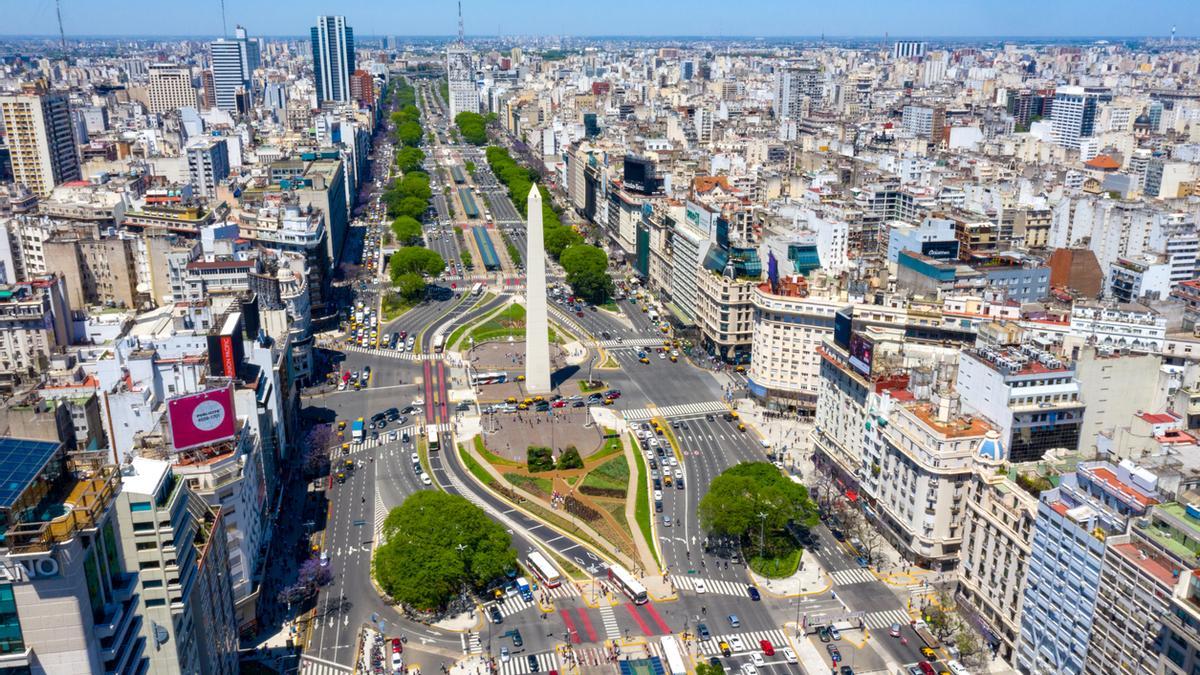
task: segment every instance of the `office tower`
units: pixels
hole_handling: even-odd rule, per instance
[[[904,130],[918,137],[937,142],[941,139],[945,122],[945,109],[940,107],[918,106],[909,105],[904,107],[902,114],[902,126]]]
[[[201,93],[199,101],[200,105],[203,109],[211,109],[216,107],[215,86],[212,69],[203,69],[200,76],[201,82]]]
[[[32,192],[40,197],[48,195],[56,185],[80,178],[80,164],[73,130],[68,97],[65,93],[48,92],[44,81],[25,85],[21,93],[0,95],[0,125],[5,131],[14,180],[27,186]]]
[[[1103,90],[1096,90],[1075,86],[1059,88],[1055,93],[1051,116],[1053,141],[1057,145],[1072,149],[1080,149],[1080,139],[1093,136],[1095,129],[1098,103],[1111,101],[1111,94]]]
[[[534,393],[545,393],[551,390],[548,317],[546,286],[545,251],[543,240],[543,205],[538,185],[534,183],[527,198],[527,245],[526,249],[527,277],[526,307],[527,311],[526,350],[526,391]]]
[[[238,96],[250,87],[249,76],[244,67],[243,52],[246,44],[237,41],[221,38],[210,43],[210,59],[213,87],[213,93],[207,98],[218,109],[235,114],[238,110]]]
[[[471,51],[465,44],[460,1],[458,20],[458,39],[447,47],[446,56],[446,69],[448,80],[449,104],[449,113],[452,120],[459,113],[465,111],[479,113],[480,97],[476,83]]]
[[[927,43],[919,41],[898,41],[893,44],[892,56],[896,59],[925,57],[927,49]]]
[[[149,87],[148,92],[150,113],[165,114],[180,108],[197,106],[197,91],[192,85],[190,69],[173,64],[159,64],[149,65]]]
[[[215,196],[217,186],[230,174],[230,168],[227,145],[224,139],[210,137],[197,139],[187,147],[187,157],[190,182],[197,196],[208,198]]]
[[[1022,673],[1082,673],[1088,660],[1088,645],[1096,612],[1107,538],[1125,533],[1130,520],[1144,515],[1157,501],[1155,482],[1146,480],[1145,471],[1126,463],[1117,466],[1104,462],[1084,462],[1072,473],[1061,477],[1058,487],[1041,492],[1023,595],[1016,666]]]
[[[351,75],[355,70],[355,60],[353,30],[347,25],[344,16],[320,16],[317,20],[317,25],[311,28],[311,39],[314,73],[318,104],[328,101],[346,102],[351,99],[350,87]]]
[[[819,67],[813,64],[802,64],[790,64],[777,73],[774,109],[776,117],[780,119],[797,119],[803,116],[806,98],[809,102],[822,100],[823,84]]]
[[[374,82],[372,76],[367,72],[361,69],[355,71],[351,76],[350,86],[351,98],[356,101],[362,104],[367,105],[373,104],[375,99],[374,90]]]
[[[235,29],[235,39],[241,46],[241,54],[243,70],[248,80],[252,79],[254,73],[261,65],[260,44],[257,39],[252,39],[248,38],[246,29],[239,24]]]

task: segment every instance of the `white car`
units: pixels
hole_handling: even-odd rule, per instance
[[[668,457],[668,459],[669,464],[673,467],[677,467],[678,466],[678,462],[677,458],[673,455],[672,455]]]
[[[420,464],[420,459],[418,453],[414,452],[415,453],[411,453],[411,460],[414,465],[419,464]]]
[[[729,642],[734,651],[745,651],[745,644],[739,636],[734,635],[730,637]]]
[[[697,579],[694,585],[695,592],[699,594],[703,594],[707,592],[706,584],[704,580],[700,579]]]
[[[754,666],[765,666],[765,660],[763,656],[760,652],[755,652],[751,654],[751,660]]]
[[[655,490],[654,493],[654,497],[655,501],[661,501],[663,497],[663,493],[659,490]]]
[[[426,486],[432,486],[432,481],[428,474],[422,473],[421,476],[422,483]]]
[[[758,671],[756,667],[752,664],[743,664],[741,671],[743,675],[757,675]]]
[[[793,664],[797,663],[797,657],[794,651],[790,648],[784,648],[782,651],[784,657],[787,662]]]
[[[401,672],[403,667],[402,655],[398,653],[394,652],[391,655],[391,662],[394,672]]]

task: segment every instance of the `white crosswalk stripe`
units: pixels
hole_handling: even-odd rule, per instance
[[[620,638],[622,634],[611,605],[607,603],[601,603],[599,610],[606,637],[611,640]]]
[[[349,666],[340,665],[321,660],[317,660],[307,655],[301,655],[300,673],[304,675],[346,675],[353,672],[353,668]]]
[[[380,492],[377,490],[375,494],[374,525],[374,540],[376,548],[383,543],[382,532],[382,528],[388,512],[384,506]]]
[[[508,662],[502,662],[500,665],[500,675],[521,675],[531,672],[529,667],[527,655],[519,654],[512,656]],[[557,654],[553,652],[534,655],[539,666],[539,672],[545,673],[558,668],[558,663]]]
[[[726,580],[712,579],[703,579],[690,575],[671,575],[671,579],[677,588],[695,591],[697,582],[703,580],[706,594],[716,594],[743,597],[747,596],[747,585]]]
[[[467,642],[467,654],[478,654],[482,653],[482,645],[478,632],[473,631],[468,635]]]
[[[878,580],[869,570],[860,568],[855,569],[841,570],[829,573],[834,585],[842,586],[873,582]]]
[[[534,602],[527,602],[520,597],[518,593],[505,598],[497,603],[492,604],[500,609],[501,616],[506,617],[513,615],[536,606]]]
[[[411,361],[434,361],[442,358],[442,354],[403,352],[387,349],[377,349],[352,345],[339,344],[335,343],[323,343],[321,346],[337,351],[361,353],[388,358]]]
[[[899,624],[903,625],[909,623],[911,619],[907,612],[901,609],[888,610],[870,613],[863,616],[863,623],[867,628],[878,629],[891,626],[893,624]]]
[[[641,422],[657,417],[665,418],[695,416],[712,413],[720,413],[729,412],[729,406],[719,401],[703,402],[674,405],[651,409],[641,409],[627,410],[622,413],[626,420],[632,422]]]
[[[409,433],[411,443],[418,433],[424,434],[429,427],[422,425],[407,425],[399,428],[389,427],[381,431],[378,439],[369,436],[360,442],[351,442],[351,454],[385,445],[402,443],[403,434]],[[452,424],[448,423],[435,425],[440,434],[452,431]],[[396,440],[391,440],[392,431],[397,431]]]
[[[659,338],[630,338],[628,339],[623,339],[619,342],[616,340],[603,340],[596,343],[598,347],[609,349],[617,349],[623,347],[636,347],[659,346],[663,345],[665,339]]]
[[[760,644],[762,640],[769,640],[776,650],[790,646],[783,631],[777,630],[759,631],[720,635],[714,634],[711,639],[700,641],[699,646],[701,653],[707,656],[712,656],[721,654],[720,643],[724,641],[729,642],[734,654],[755,652],[761,650]],[[742,649],[735,648],[732,639],[735,635],[742,643]]]

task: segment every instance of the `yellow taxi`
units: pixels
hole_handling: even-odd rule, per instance
[[[730,415],[734,420],[739,419],[739,413],[736,411],[732,411],[731,410]]]
[[[338,427],[337,427],[339,431],[344,430],[346,427],[346,421],[341,419],[338,423]]]
[[[646,357],[641,357],[639,360],[640,363],[645,364],[649,364],[649,359]]]
[[[672,356],[669,356],[669,360],[673,363],[675,363],[678,361],[678,357],[674,355],[670,355]]]
[[[518,382],[522,382],[525,381],[525,375],[518,375],[516,379],[517,379]]]
[[[541,402],[545,400],[544,396],[540,395],[536,395],[532,397],[532,401],[535,402]]]
[[[744,373],[746,369],[744,365],[739,365],[735,368],[735,372],[740,373]]]
[[[530,406],[529,405],[528,403],[523,402],[519,404],[518,403],[517,409],[523,411],[528,410]]]
[[[510,404],[514,404],[518,403],[518,399],[516,397],[510,396],[505,399],[505,403]]]
[[[739,422],[737,429],[744,432],[746,429],[746,425],[743,423]]]

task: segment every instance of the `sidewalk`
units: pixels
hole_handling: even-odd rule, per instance
[[[801,566],[796,573],[789,577],[778,579],[772,579],[759,576],[747,567],[748,575],[755,585],[770,595],[781,597],[791,597],[803,595],[812,595],[822,593],[832,588],[832,582],[814,556],[803,556]]]

